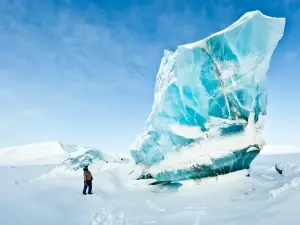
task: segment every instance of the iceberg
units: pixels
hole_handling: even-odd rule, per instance
[[[252,161],[263,147],[265,142],[262,133],[265,118],[267,111],[267,83],[266,74],[269,68],[271,57],[284,32],[285,19],[269,17],[258,11],[253,11],[245,14],[229,27],[198,42],[178,46],[177,50],[173,52],[165,50],[156,79],[155,93],[152,111],[146,122],[145,127],[130,148],[130,152],[136,163],[144,168],[143,177],[152,177],[159,181],[177,181],[189,179],[196,179],[224,174],[249,168]]]
[[[117,163],[127,163],[126,158],[110,155],[101,150],[94,148],[80,147],[76,147],[78,150],[69,154],[69,156],[56,167],[56,169],[64,171],[68,170],[71,171],[76,171],[86,166],[91,166],[97,162],[104,163],[110,163],[108,162]]]

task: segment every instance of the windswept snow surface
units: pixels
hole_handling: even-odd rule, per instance
[[[246,177],[246,171],[240,171],[222,176],[197,180],[183,181],[179,188],[153,186],[147,185],[154,180],[134,180],[140,172],[134,163],[122,163],[108,162],[100,169],[92,163],[91,168],[94,178],[93,185],[94,195],[84,197],[81,193],[83,184],[82,177],[82,171],[77,171],[71,175],[66,173],[40,179],[36,179],[40,174],[52,170],[52,167],[35,166],[0,167],[0,225],[51,225],[55,224],[74,225],[136,225],[149,224],[172,225],[210,225],[214,224],[223,225],[264,225],[268,224],[277,225],[287,224],[292,225],[298,225],[300,193],[300,153],[294,151],[291,159],[289,153],[284,152],[286,146],[280,146],[281,153],[271,154],[270,147],[268,154],[259,155],[251,164],[251,177]],[[280,175],[275,169],[274,163],[284,170]]]
[[[83,147],[75,145],[67,144],[59,142],[46,142],[42,143],[37,143],[23,146],[11,147],[0,149],[0,166],[10,166],[33,165],[58,165],[62,168],[76,170],[83,167],[83,166],[92,164],[94,161],[115,162],[123,163],[124,162],[128,162],[130,158],[121,155],[115,156],[108,154],[101,150],[95,148],[87,147]]]
[[[267,97],[266,76],[273,52],[283,35],[285,23],[285,19],[268,17],[256,10],[245,14],[237,21],[229,27],[198,42],[179,46],[175,52],[165,51],[157,76],[154,100],[152,111],[143,130],[131,147],[131,155],[137,163],[156,171],[153,175],[157,180],[170,180],[175,181],[189,179],[196,177],[200,178],[212,175],[211,171],[217,174],[231,172],[241,169],[249,168],[250,163],[260,151],[264,143],[261,133],[267,108]],[[237,148],[233,148],[235,140],[241,138],[247,141]],[[189,162],[181,162],[182,155],[189,155]],[[250,128],[252,128],[252,136],[248,136]],[[219,149],[220,143],[228,143]],[[217,153],[219,157],[212,160]],[[203,168],[209,167],[209,171]],[[194,167],[198,168],[196,173]]]
[[[65,144],[58,142],[46,142],[44,143],[38,143],[22,146],[11,147],[0,149],[0,166],[3,165],[38,165],[53,164],[57,164],[64,160],[71,153],[78,150],[78,147],[74,145]]]

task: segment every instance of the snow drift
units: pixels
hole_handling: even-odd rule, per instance
[[[137,164],[146,166],[150,174],[158,180],[164,181],[168,180],[174,181],[212,176],[247,168],[265,143],[261,133],[263,127],[267,104],[266,75],[268,70],[272,54],[284,32],[285,19],[268,17],[257,11],[247,13],[226,29],[198,42],[179,46],[175,52],[165,51],[157,76],[155,91],[155,98],[152,111],[143,130],[131,148],[131,154]]]

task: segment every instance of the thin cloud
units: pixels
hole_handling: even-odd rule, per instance
[[[156,1],[142,5],[131,6],[124,10],[113,9],[109,12],[97,4],[86,1],[79,1],[81,6],[75,5],[76,1],[71,1],[55,5],[53,1],[40,1],[18,0],[0,2],[0,89],[0,117],[2,121],[0,125],[0,135],[14,137],[0,142],[0,146],[50,139],[70,140],[91,145],[95,143],[104,143],[108,137],[100,131],[112,124],[118,124],[117,136],[123,135],[129,145],[141,127],[151,108],[156,74],[164,49],[174,50],[178,45],[196,41],[220,29],[219,22],[209,18],[205,6],[201,7],[196,11],[181,5],[178,9],[178,2],[168,1]],[[234,12],[232,7],[219,5],[213,2],[208,6],[222,18],[225,27],[231,23]],[[78,130],[89,131],[89,135],[83,137]],[[129,126],[134,128],[129,137],[123,134],[128,133]],[[136,125],[130,123],[131,116],[135,119]]]
[[[287,52],[284,54],[284,58],[287,60],[292,60],[298,58],[299,54],[299,52],[297,51],[289,51],[291,52]]]

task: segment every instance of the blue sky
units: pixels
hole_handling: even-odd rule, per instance
[[[246,12],[258,9],[269,16],[286,17],[287,22],[284,36],[274,53],[268,75],[269,85],[268,114],[265,135],[269,144],[292,144],[300,146],[299,128],[300,124],[300,79],[298,69],[300,54],[300,0],[266,0],[262,1],[218,0],[131,1],[123,0],[94,1],[74,0],[57,1],[25,0],[1,0],[0,6],[0,147],[55,140],[82,145],[93,146],[108,150],[127,151],[129,146],[143,127],[152,107],[156,74],[164,49],[175,50],[178,45],[197,41],[230,25]]]

